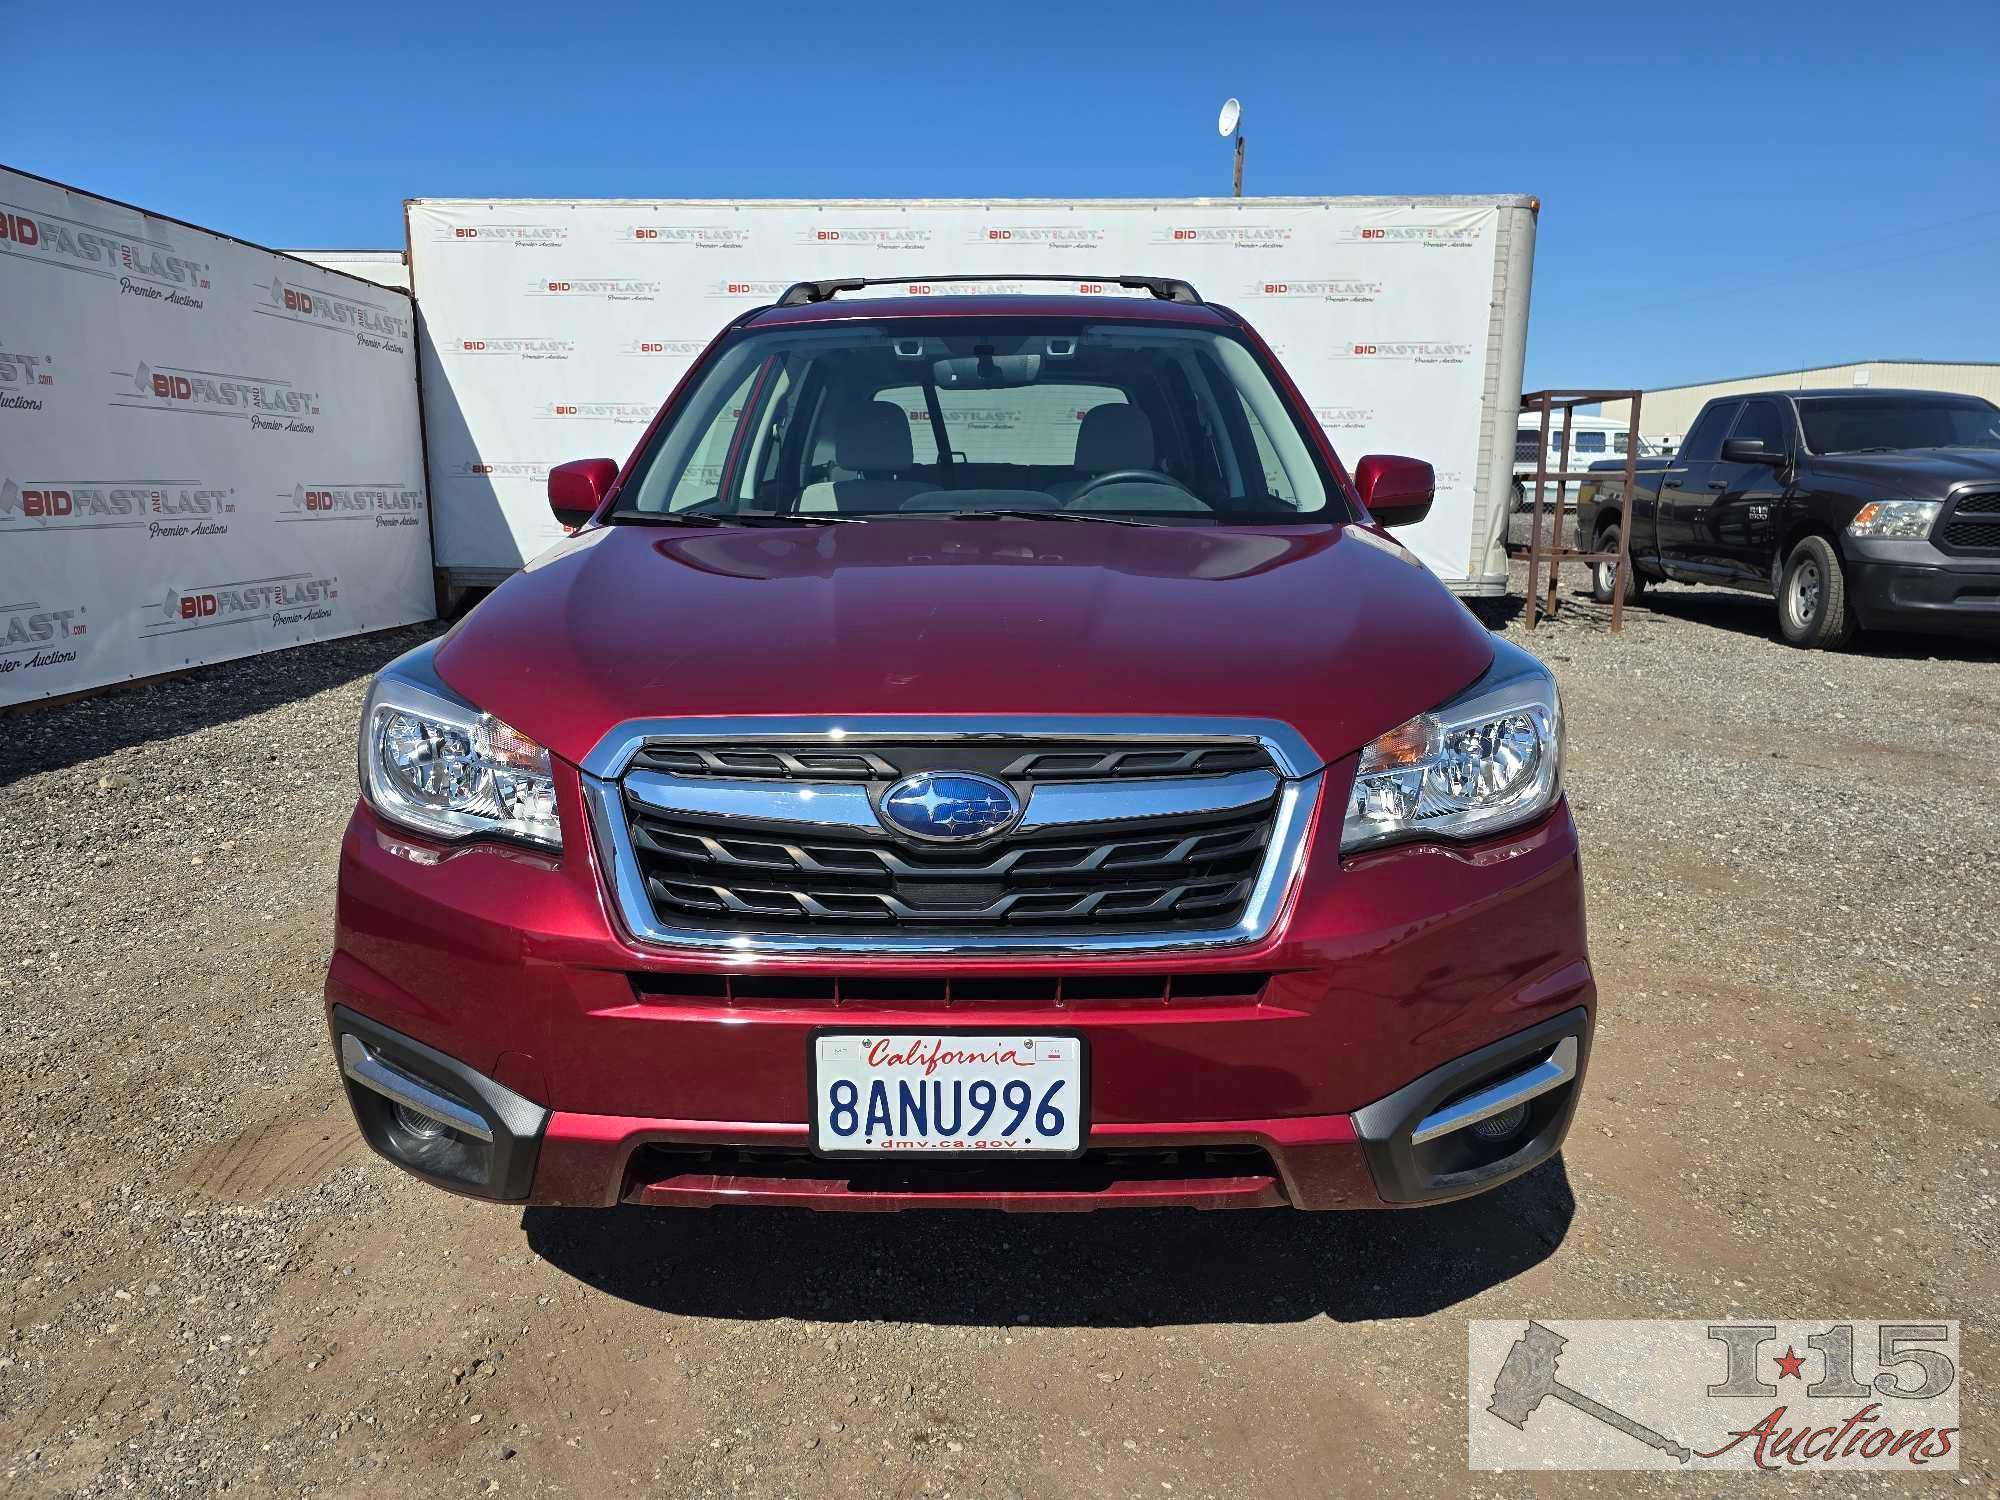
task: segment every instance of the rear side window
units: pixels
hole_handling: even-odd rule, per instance
[[[1723,437],[1740,407],[1740,402],[1719,402],[1706,408],[1682,444],[1678,456],[1684,462],[1698,462],[1714,459],[1718,454]]]

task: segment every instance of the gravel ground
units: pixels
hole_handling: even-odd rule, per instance
[[[1986,1373],[1995,1366],[1995,912],[2000,910],[2000,661],[1991,649],[1874,640],[1845,655],[1803,655],[1776,643],[1768,601],[1663,588],[1613,637],[1584,600],[1532,635],[1495,621],[1555,665],[1563,683],[1604,1014],[1583,1111],[1563,1160],[1481,1201],[1402,1215],[807,1216],[788,1213],[526,1213],[448,1198],[399,1175],[359,1146],[340,1098],[319,1011],[337,836],[352,800],[351,737],[367,674],[425,631],[299,650],[0,722],[0,1108],[11,1136],[0,1270],[9,1298],[0,1367],[0,1493],[464,1494],[1316,1496],[1356,1489],[1496,1493],[1721,1489],[1727,1480],[1466,1474],[1465,1327],[1468,1317],[1947,1315],[1965,1319],[1967,1493],[1996,1493]],[[1817,1479],[1843,1492],[1884,1487],[1852,1474]]]

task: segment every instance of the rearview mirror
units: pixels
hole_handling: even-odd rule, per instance
[[[1375,520],[1385,527],[1401,527],[1421,523],[1430,513],[1435,495],[1435,473],[1430,463],[1398,455],[1369,455],[1360,460],[1354,472],[1354,482],[1364,504]]]
[[[1724,462],[1780,466],[1786,461],[1783,452],[1768,449],[1761,439],[1731,439],[1722,444],[1721,457]]]
[[[608,458],[594,458],[566,462],[553,467],[548,474],[547,487],[550,506],[555,517],[566,529],[573,530],[589,522],[618,476],[618,463]]]

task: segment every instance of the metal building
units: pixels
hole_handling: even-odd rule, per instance
[[[1746,393],[1754,390],[1871,387],[1931,390],[1982,396],[2000,405],[2000,362],[1983,363],[1910,360],[1879,360],[1752,375],[1731,379],[1644,391],[1641,406],[1641,431],[1648,439],[1678,444],[1705,403],[1713,397]],[[1603,415],[1626,420],[1625,402],[1604,404]]]

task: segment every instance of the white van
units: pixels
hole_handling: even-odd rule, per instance
[[[1628,421],[1577,413],[1568,418],[1574,450],[1566,464],[1562,449],[1564,419],[1560,412],[1551,414],[1546,468],[1551,472],[1587,470],[1593,462],[1625,456],[1629,435]],[[1534,499],[1534,482],[1541,418],[1540,413],[1523,413],[1519,419],[1514,462],[1513,505],[1516,510],[1532,509]],[[1551,480],[1544,487],[1544,505],[1554,505],[1559,489],[1565,505],[1574,507],[1579,481],[1563,485]],[[1639,456],[1657,456],[1658,447],[1641,435]]]

